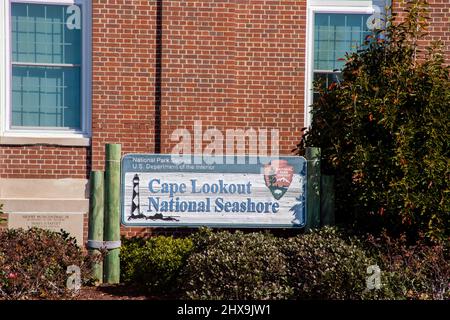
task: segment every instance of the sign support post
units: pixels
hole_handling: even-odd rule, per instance
[[[104,238],[108,252],[104,261],[104,282],[111,284],[116,284],[120,282],[120,262],[119,258],[120,248],[120,174],[121,144],[106,144],[105,183],[105,213]]]
[[[94,256],[94,257],[100,255],[100,250],[90,247],[90,242],[103,242],[104,224],[104,175],[103,171],[92,171],[90,178],[90,205],[88,239],[89,239],[88,244],[90,254]],[[103,263],[102,261],[94,263],[92,274],[93,278],[100,283],[103,283]]]
[[[306,230],[310,230],[312,229],[319,228],[320,224],[320,211],[321,193],[321,167],[320,163],[321,159],[321,152],[320,148],[311,147],[306,149],[307,169],[307,209]]]

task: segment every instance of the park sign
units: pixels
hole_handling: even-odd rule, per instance
[[[235,157],[223,156],[223,161],[218,163],[217,159],[192,155],[179,158],[161,154],[129,154],[122,157],[121,170],[121,192],[122,224],[126,226],[171,227],[197,227],[201,226],[235,228],[297,228],[304,227],[306,223],[306,160],[302,157],[294,157],[260,158],[256,156],[241,156]]]

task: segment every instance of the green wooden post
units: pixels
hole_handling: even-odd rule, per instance
[[[322,175],[321,180],[321,226],[331,226],[335,224],[335,205],[334,182],[334,176],[326,175]]]
[[[89,215],[88,236],[88,240],[96,242],[103,242],[104,224],[104,173],[101,171],[92,171],[90,177],[90,204]],[[103,264],[101,260],[93,265],[92,275],[94,279],[100,283],[103,281]],[[89,253],[95,257],[96,256],[100,255],[100,251],[97,249],[90,248]]]
[[[120,239],[120,170],[121,148],[121,144],[106,144],[105,182],[105,231],[104,240],[112,244],[116,244]],[[104,280],[106,283],[115,284],[120,282],[120,262],[119,257],[120,249],[117,245],[115,249],[110,247],[104,261]]]
[[[320,148],[307,148],[305,154],[307,161],[307,213],[306,230],[309,230],[320,227],[320,194],[321,170],[320,166],[321,152]]]

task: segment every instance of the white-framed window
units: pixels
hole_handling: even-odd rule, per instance
[[[380,18],[380,15],[384,10],[387,0],[308,0],[307,13],[306,58],[305,93],[305,126],[308,127],[311,122],[310,107],[317,95],[314,91],[314,81],[319,80],[323,85],[327,86],[333,82],[338,82],[341,77],[341,70],[345,62],[343,59],[346,53],[356,51],[363,43],[366,37],[371,34],[371,30],[374,25],[374,19]]]
[[[3,0],[0,5],[0,137],[37,137],[85,138],[90,136],[91,130],[91,46],[90,42],[91,18],[91,0]]]

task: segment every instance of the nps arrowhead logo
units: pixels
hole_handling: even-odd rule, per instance
[[[264,178],[266,186],[267,186],[276,200],[281,199],[288,189],[292,181],[294,168],[285,160],[272,160],[270,163],[264,166]]]

